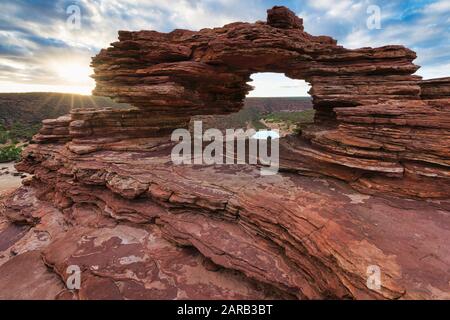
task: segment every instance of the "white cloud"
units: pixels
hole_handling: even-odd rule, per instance
[[[416,74],[421,76],[425,79],[439,78],[442,77],[449,77],[450,75],[450,71],[449,73],[450,67],[450,63],[447,63],[443,64],[428,66],[421,67],[416,73]]]
[[[369,3],[367,0],[356,1],[352,0],[343,0],[339,1],[331,0],[309,0],[307,5],[322,12],[320,14],[326,13],[325,14],[336,19],[347,20],[353,19],[355,15],[364,13]]]
[[[423,10],[424,13],[429,13],[433,14],[438,13],[438,14],[446,12],[449,13],[450,11],[450,1],[446,0],[441,0],[430,4],[426,6]]]
[[[87,0],[70,1],[56,0],[48,5],[54,11],[41,9],[41,18],[37,15],[25,15],[30,8],[16,1],[3,0],[0,4],[0,19],[6,27],[0,31],[0,47],[3,51],[0,57],[0,81],[9,81],[11,85],[19,83],[28,87],[34,84],[47,85],[53,83],[57,85],[90,88],[94,86],[92,79],[88,78],[90,58],[102,48],[117,40],[117,30],[155,30],[167,32],[175,28],[183,28],[197,30],[206,27],[217,27],[235,21],[248,21],[265,20],[267,8],[271,6],[266,2],[255,0],[118,0],[99,1]],[[418,72],[428,75],[442,75],[449,68],[440,67],[438,62],[447,67],[450,60],[450,45],[447,41],[450,37],[450,0],[441,0],[425,5],[405,9],[399,2],[383,0],[304,0],[301,5],[302,10],[298,15],[304,19],[305,29],[312,34],[317,35],[322,34],[334,36],[340,44],[350,48],[357,48],[367,46],[375,47],[390,44],[402,44],[418,52],[417,64],[424,65]],[[271,79],[261,80],[256,76],[257,91],[252,92],[251,95],[272,94],[303,95],[306,91],[306,86],[300,87],[299,91],[293,90],[279,78],[272,78],[276,85],[269,85]],[[65,7],[68,3],[81,5],[82,24],[80,31],[67,28]],[[367,13],[366,9],[369,4],[380,4],[382,16],[382,30],[368,30],[366,26]],[[403,15],[414,13],[413,20],[403,20]],[[75,77],[70,77],[70,73],[77,73]],[[0,90],[7,89],[3,84]],[[40,37],[37,41],[34,36]]]
[[[302,80],[296,80],[288,78],[283,74],[279,73],[256,73],[250,77],[254,80],[248,83],[255,88],[247,95],[250,97],[288,97],[309,96],[308,91],[310,89],[310,85],[306,82]]]
[[[255,0],[244,2],[236,0],[203,1],[181,0],[168,1],[164,0],[115,0],[101,1],[81,0],[70,4],[59,0],[52,4],[50,17],[51,21],[34,17],[30,19],[23,18],[29,8],[13,1],[2,6],[0,17],[20,31],[0,30],[0,41],[4,49],[8,47],[11,53],[0,60],[0,67],[3,71],[1,91],[9,91],[20,89],[35,91],[53,83],[57,92],[72,87],[77,91],[89,92],[96,85],[89,75],[93,72],[89,67],[91,57],[101,49],[118,39],[118,30],[153,30],[168,32],[175,28],[183,28],[195,30],[199,28],[221,26],[230,22],[242,20],[254,21],[256,12],[265,17],[265,9],[259,9],[260,4]],[[67,17],[66,6],[78,3],[81,9],[81,29],[69,29],[66,22]],[[54,47],[44,43],[56,39],[60,47]],[[20,50],[20,55],[14,55],[11,49]],[[35,34],[39,37],[38,41],[34,38]]]

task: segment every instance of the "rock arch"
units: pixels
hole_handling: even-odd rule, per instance
[[[116,98],[120,101],[131,103],[141,109],[149,109],[170,114],[181,109],[186,115],[227,113],[234,112],[242,107],[243,99],[250,88],[246,85],[252,72],[271,72],[282,73],[291,78],[305,80],[311,83],[314,105],[318,112],[318,120],[329,118],[332,107],[345,107],[370,104],[393,100],[418,99],[420,94],[419,77],[410,75],[419,68],[411,62],[417,57],[414,52],[401,46],[388,46],[376,49],[368,48],[350,50],[337,45],[334,39],[324,36],[313,36],[303,31],[302,20],[284,7],[276,7],[268,11],[268,22],[246,23],[232,23],[221,28],[207,29],[196,32],[178,29],[166,34],[153,31],[119,32],[119,42],[112,43],[112,47],[102,50],[93,60],[97,86],[94,93]]]
[[[430,87],[413,73],[420,68],[412,62],[417,55],[409,49],[399,45],[351,50],[338,45],[335,39],[325,36],[313,36],[303,31],[303,21],[285,7],[274,7],[268,11],[267,22],[245,23],[232,23],[220,28],[204,29],[199,31],[175,30],[169,33],[160,33],[155,31],[119,32],[119,40],[93,58],[94,76],[97,84],[94,94],[112,97],[119,101],[131,103],[165,135],[170,128],[186,126],[191,116],[201,114],[225,114],[235,112],[242,107],[244,98],[250,89],[247,83],[251,74],[257,72],[281,72],[293,79],[305,80],[312,85],[311,93],[316,111],[315,126],[300,136],[283,141],[282,166],[288,169],[328,175],[349,181],[356,187],[368,191],[375,190],[419,197],[448,197],[450,145],[448,81],[437,82],[439,88],[421,99],[421,85]],[[158,130],[151,130],[154,136]]]

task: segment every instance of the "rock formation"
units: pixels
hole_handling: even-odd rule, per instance
[[[267,22],[229,24],[224,27],[197,31],[175,30],[169,33],[119,31],[119,40],[93,58],[97,94],[132,104],[135,110],[77,109],[67,116],[45,121],[41,131],[25,151],[18,169],[35,175],[23,187],[4,197],[0,219],[0,298],[159,299],[221,298],[278,299],[347,299],[449,298],[450,232],[450,115],[449,78],[422,81],[419,76],[412,75],[418,68],[413,62],[416,53],[402,46],[389,46],[378,48],[345,49],[329,37],[311,35],[303,31],[303,21],[283,6],[268,10]],[[294,79],[304,79],[310,83],[316,115],[315,123],[299,134],[282,139],[280,153],[283,173],[273,176],[260,176],[258,168],[250,165],[172,165],[170,158],[172,129],[187,127],[192,116],[233,113],[243,107],[243,99],[251,88],[247,83],[254,72],[281,72]],[[67,266],[76,265],[81,269],[81,289],[68,290],[63,282],[68,279]],[[367,287],[368,271],[374,264],[381,270],[381,289]],[[29,267],[39,271],[28,274]]]
[[[192,115],[234,113],[242,107],[244,98],[250,89],[247,83],[254,72],[280,72],[293,79],[304,79],[312,85],[311,93],[316,111],[316,124],[297,137],[283,142],[282,165],[286,169],[326,175],[346,180],[359,190],[366,192],[385,192],[424,198],[449,198],[450,125],[448,79],[422,81],[419,76],[412,75],[418,68],[413,62],[417,54],[402,46],[390,46],[350,50],[336,44],[333,38],[322,36],[312,36],[303,31],[302,20],[280,6],[268,11],[267,23],[233,23],[220,28],[196,31],[176,30],[167,34],[151,31],[119,32],[119,40],[92,60],[97,83],[95,94],[113,97],[119,101],[131,103],[144,113],[142,118],[148,119],[147,111],[158,116],[158,124],[178,129],[183,120],[187,123]]]

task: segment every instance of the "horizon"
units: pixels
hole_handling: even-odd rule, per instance
[[[89,94],[83,94],[71,92],[62,92],[42,91],[26,91],[22,92],[0,92],[0,96],[2,94],[51,94],[72,95],[76,95],[86,97],[93,97],[108,98],[114,100],[113,98],[108,97],[104,96],[100,96]],[[313,98],[309,95],[302,96],[298,95],[300,96],[247,96],[244,98],[253,98],[270,99],[272,98],[277,99],[284,98],[288,99],[305,98]]]
[[[450,2],[445,0],[403,1],[395,4],[389,1],[345,0],[338,3],[330,0],[278,1],[265,0],[261,1],[254,0],[243,3],[236,0],[215,2],[209,0],[193,2],[178,0],[170,4],[158,0],[148,1],[122,1],[94,2],[86,0],[72,1],[63,0],[53,1],[18,1],[5,0],[0,5],[0,92],[51,92],[90,95],[96,81],[89,77],[93,72],[90,66],[91,57],[117,39],[117,30],[154,30],[166,33],[178,28],[198,30],[204,27],[218,27],[234,21],[253,22],[266,19],[266,10],[275,5],[283,5],[291,9],[304,20],[305,31],[313,35],[329,35],[336,39],[339,44],[351,49],[368,46],[377,47],[390,44],[401,44],[417,52],[417,58],[414,63],[422,66],[416,73],[426,79],[445,76],[450,68]],[[268,73],[252,74],[254,90],[247,97],[284,97],[307,96],[308,85],[305,81],[289,79],[282,74]],[[366,24],[368,5],[379,5],[381,16],[380,29],[369,29]]]

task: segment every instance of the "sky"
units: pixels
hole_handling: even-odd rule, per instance
[[[89,65],[91,57],[116,40],[118,30],[155,30],[167,33],[176,28],[196,30],[206,27],[217,27],[235,21],[253,22],[266,19],[266,10],[275,5],[283,5],[288,7],[304,20],[305,31],[314,35],[328,35],[337,39],[339,44],[349,48],[374,47],[391,44],[402,44],[416,51],[419,57],[414,62],[422,67],[416,73],[427,79],[437,77],[450,76],[450,0],[296,0],[290,1],[250,0],[47,0],[0,0],[0,92],[27,92],[45,91],[89,94],[96,83],[88,76],[93,73]],[[251,85],[256,86],[249,96],[307,96],[308,84],[303,81],[288,79],[283,74],[253,74]],[[368,24],[368,18],[372,23],[375,12],[374,6],[379,9],[379,24]]]

